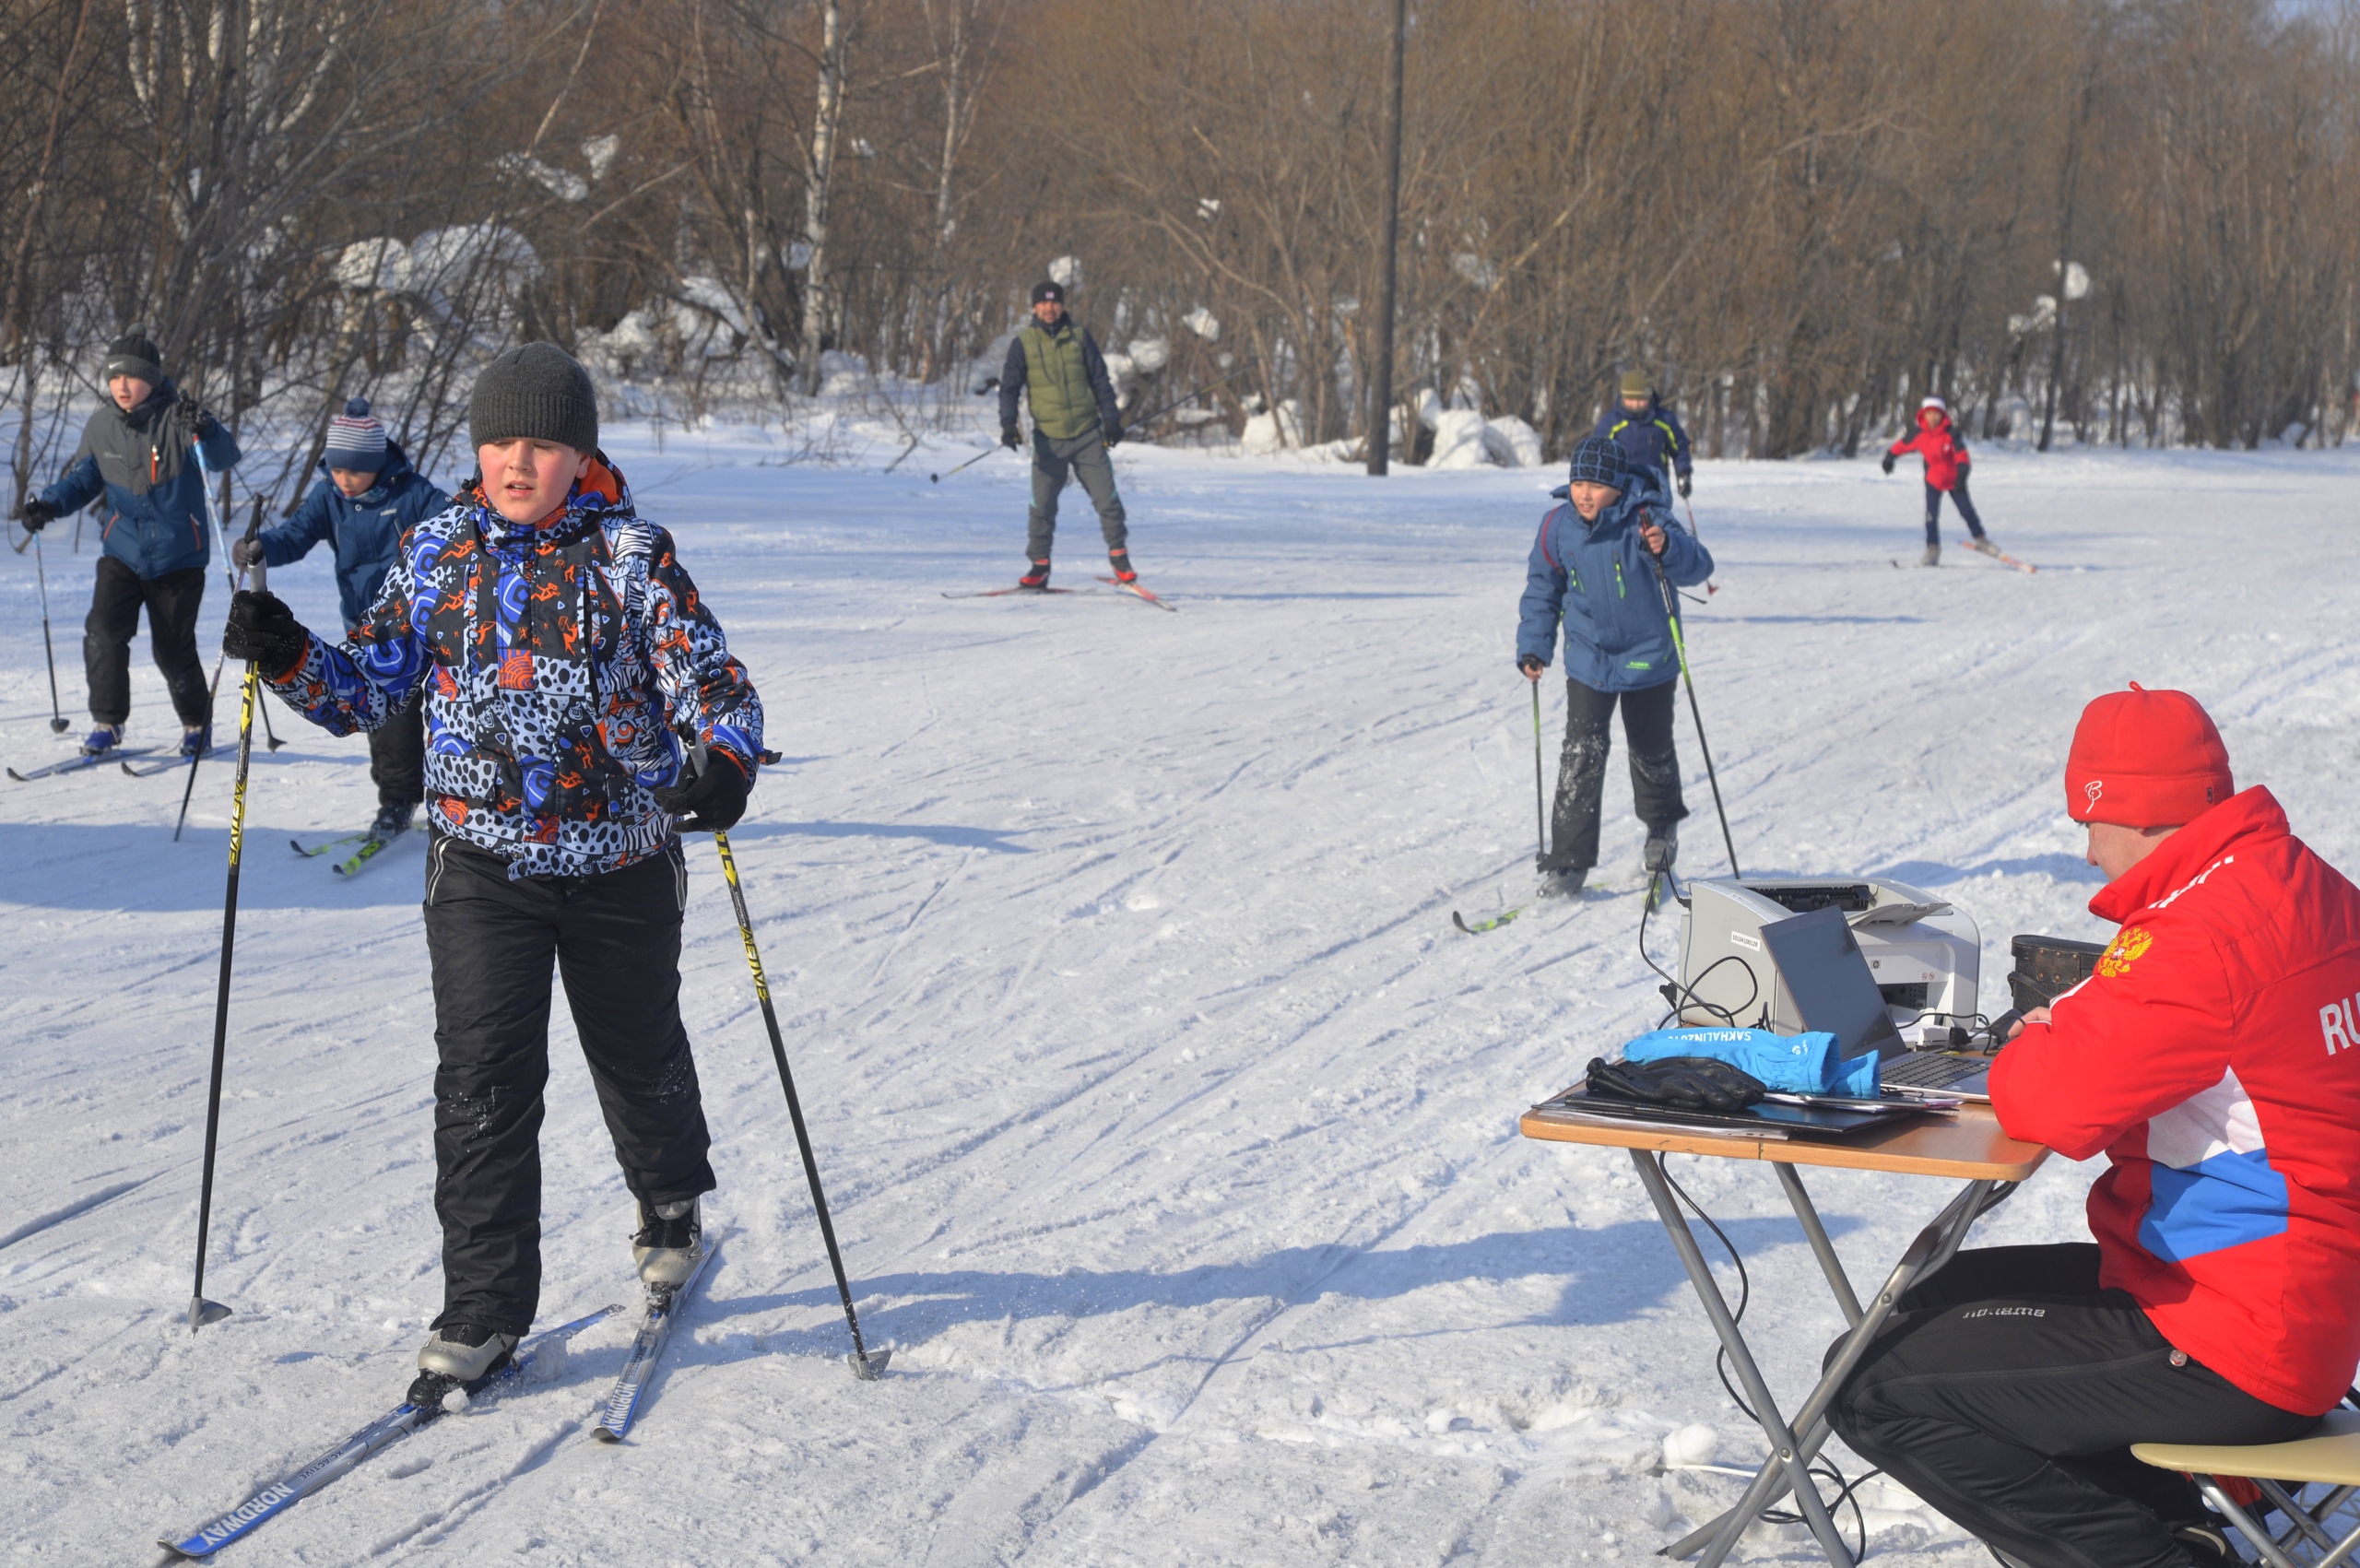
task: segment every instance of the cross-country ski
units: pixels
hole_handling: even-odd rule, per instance
[[[421,1406],[406,1401],[313,1459],[258,1491],[235,1508],[190,1531],[159,1538],[159,1544],[182,1558],[204,1559],[253,1532],[295,1503],[348,1473],[387,1446],[448,1413],[446,1404]],[[510,1361],[465,1387],[464,1408],[472,1409],[533,1381],[537,1364],[552,1345],[561,1345],[584,1329],[623,1309],[610,1305],[525,1339]]]
[[[13,766],[6,769],[8,778],[19,783],[28,783],[45,778],[99,768],[108,761],[148,753],[153,748],[113,749],[99,754],[83,753],[62,760],[20,771]]]
[[[720,1250],[719,1239],[710,1241],[686,1278],[676,1283],[650,1287],[626,1361],[605,1401],[593,1435],[607,1443],[620,1442],[631,1431],[681,1311],[689,1303],[699,1282],[710,1272]]]

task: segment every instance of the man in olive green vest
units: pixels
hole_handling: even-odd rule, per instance
[[[1069,476],[1078,477],[1098,513],[1115,582],[1129,584],[1138,580],[1127,549],[1127,522],[1107,452],[1123,439],[1115,397],[1102,352],[1090,333],[1066,316],[1064,287],[1044,280],[1032,289],[1032,320],[1018,332],[1008,351],[999,386],[1003,444],[1014,450],[1022,442],[1017,417],[1019,395],[1029,394],[1034,425],[1032,486],[1026,571],[1019,586],[1038,590],[1047,586],[1058,500]]]

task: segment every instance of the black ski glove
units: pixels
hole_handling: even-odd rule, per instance
[[[1882,473],[1889,476],[1894,472],[1895,466],[1896,459],[1894,454],[1889,452],[1883,455],[1881,465]]]
[[[1693,484],[1693,477],[1691,472],[1683,470],[1678,473],[1676,478],[1676,489],[1680,497],[1686,500],[1691,494]]]
[[[1018,423],[1012,420],[1004,422],[1001,429],[1001,444],[1012,450],[1019,448],[1021,444],[1021,431]]]
[[[256,561],[265,560],[263,545],[257,536],[242,536],[230,542],[230,552],[232,564],[239,568],[249,568]]]
[[[231,600],[222,644],[224,654],[232,660],[257,660],[265,675],[275,679],[293,669],[307,651],[310,635],[285,602],[266,591],[242,588]]]
[[[1546,662],[1536,655],[1523,654],[1516,661],[1516,667],[1528,676],[1535,677],[1546,667]]]
[[[193,441],[209,440],[220,430],[218,421],[193,395],[183,392],[173,408],[173,416],[187,438]]]
[[[20,515],[27,532],[37,534],[59,515],[58,509],[40,498],[30,498],[25,501]]]
[[[1674,1057],[1646,1063],[1611,1063],[1594,1057],[1586,1072],[1588,1094],[1692,1111],[1736,1112],[1763,1099],[1767,1088],[1761,1080],[1727,1063],[1705,1057]]]
[[[1125,432],[1118,422],[1107,425],[1104,435],[1104,443],[1107,448],[1111,449],[1118,445],[1125,438]]]
[[[686,777],[678,784],[651,791],[659,807],[678,818],[677,831],[726,831],[744,816],[751,784],[741,764],[726,752],[707,750],[703,771]]]

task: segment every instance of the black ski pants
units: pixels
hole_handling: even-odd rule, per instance
[[[1966,474],[1961,472],[1953,489],[1945,492],[1929,481],[1925,484],[1926,501],[1926,540],[1929,545],[1939,544],[1938,521],[1941,499],[1947,493],[1968,527],[1972,537],[1979,539],[1985,536],[1985,531],[1968,492]]]
[[[423,710],[425,691],[423,682],[419,690],[378,729],[369,732],[372,782],[377,788],[381,805],[417,804],[422,802],[425,740]]]
[[[1061,492],[1070,478],[1078,479],[1098,513],[1103,539],[1110,553],[1127,547],[1127,514],[1116,489],[1110,455],[1100,429],[1096,426],[1081,436],[1053,442],[1036,428],[1032,434],[1033,464],[1027,550],[1027,560],[1037,562],[1050,560]]]
[[[195,625],[206,583],[204,567],[191,567],[147,580],[114,557],[101,555],[97,564],[94,592],[85,628],[84,649],[90,715],[98,724],[122,725],[130,714],[129,651],[145,606],[154,661],[165,678],[174,709],[183,727],[202,725],[211,720],[211,695],[195,641]]]
[[[2316,1419],[2270,1406],[2172,1347],[2127,1292],[2098,1289],[2099,1247],[2076,1244],[1965,1250],[1931,1279],[1907,1292],[1831,1409],[1830,1421],[1850,1445],[1963,1527],[2034,1568],[2184,1568],[2192,1562],[2168,1527],[2203,1516],[2201,1497],[2188,1478],[2138,1462],[2128,1451],[2133,1442],[2259,1444],[2289,1440],[2312,1429]]]
[[[444,1306],[434,1326],[466,1322],[520,1335],[531,1326],[539,1294],[540,1131],[554,959],[628,1189],[647,1206],[696,1197],[714,1187],[697,1075],[678,1008],[678,954],[687,876],[679,844],[618,871],[591,877],[508,878],[503,859],[437,831],[429,853],[424,915],[436,1009],[435,1204],[443,1232]]]
[[[1633,691],[1602,691],[1569,678],[1567,722],[1551,822],[1551,848],[1539,863],[1543,871],[1587,869],[1598,863],[1604,774],[1611,751],[1610,722],[1619,700],[1629,757],[1636,816],[1652,830],[1669,826],[1686,817],[1672,728],[1677,680]]]

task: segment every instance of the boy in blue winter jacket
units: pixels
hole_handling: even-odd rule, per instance
[[[390,441],[365,399],[354,398],[330,422],[321,467],[324,475],[289,520],[252,539],[240,538],[230,545],[233,561],[243,568],[258,559],[274,568],[301,560],[324,539],[333,548],[342,618],[347,628],[359,628],[396,560],[401,540],[416,525],[449,508],[453,499],[413,468],[398,443]],[[423,796],[424,726],[422,700],[414,694],[386,724],[369,732],[372,779],[379,792],[379,812],[369,832],[382,841],[407,831]]]
[[[241,459],[240,448],[230,432],[165,378],[156,345],[136,334],[114,340],[103,367],[109,397],[88,421],[74,460],[60,479],[23,506],[23,522],[31,532],[96,501],[101,503],[101,549],[84,643],[89,709],[95,726],[82,749],[94,756],[119,747],[130,711],[129,645],[145,606],[154,656],[183,726],[182,752],[195,755],[210,748],[211,695],[194,635],[209,554],[206,471],[225,472]],[[192,460],[191,445],[202,455],[203,468]]]
[[[1669,870],[1676,855],[1676,825],[1686,814],[1671,727],[1679,658],[1657,572],[1680,587],[1703,584],[1714,569],[1710,553],[1671,518],[1663,484],[1652,469],[1631,467],[1616,442],[1593,435],[1573,453],[1566,502],[1545,515],[1530,556],[1517,641],[1517,666],[1535,683],[1549,665],[1562,624],[1568,688],[1568,716],[1548,850],[1538,858],[1543,893],[1577,893],[1598,859],[1603,776],[1611,749],[1608,724],[1618,701],[1622,708],[1636,810],[1648,833],[1643,859],[1649,873]]]

